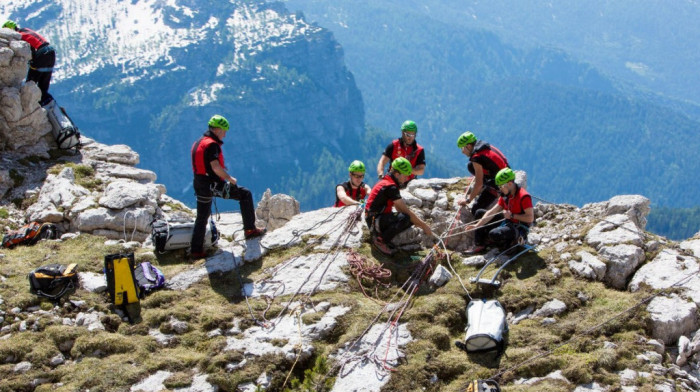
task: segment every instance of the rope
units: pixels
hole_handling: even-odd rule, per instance
[[[295,366],[300,358],[303,347],[303,338],[301,328],[301,322],[302,324],[301,316],[301,312],[298,307],[296,311],[297,319],[299,336],[299,340],[298,347],[299,351],[297,352],[295,360],[286,377],[281,390],[285,390],[284,389],[293,371]]]
[[[350,251],[347,256],[347,260],[350,267],[350,271],[356,279],[364,296],[376,302],[380,300],[371,297],[367,294],[362,282],[363,278],[375,283],[374,290],[375,297],[379,298],[378,291],[378,286],[389,288],[390,284],[381,282],[381,279],[387,279],[391,277],[391,271],[378,265],[374,264],[359,254],[353,251]]]
[[[345,234],[350,234],[350,230],[355,224],[359,215],[358,213],[352,213],[347,220],[333,229],[344,225],[343,232],[338,237],[331,247],[329,252],[325,254],[323,258],[310,272],[297,290],[287,302],[285,306],[273,322],[273,325],[277,323],[285,313],[293,301],[301,292],[318,268],[328,260],[328,257],[332,255],[331,261],[335,259],[343,246],[349,237]],[[317,283],[305,296],[302,302],[307,302],[322,282],[325,275],[332,263],[328,262]],[[344,239],[341,245],[341,239]]]
[[[133,241],[133,238],[136,231],[137,217],[135,212],[130,210],[125,212],[124,217],[123,232],[124,238],[124,242],[130,242]],[[134,221],[134,226],[131,234],[131,238],[127,241],[126,227],[127,225],[127,218],[130,214],[133,215]]]
[[[679,286],[697,274],[695,273],[691,273],[682,278],[666,289],[653,294],[643,299],[636,304],[629,308],[594,326],[574,335],[569,339],[567,341],[557,345],[551,349],[520,362],[510,367],[500,371],[492,379],[500,379],[500,377],[506,373],[516,369],[535,360],[549,356],[555,351],[560,348],[571,343],[581,337],[589,334],[607,324],[621,317],[626,314],[636,310],[642,305],[649,302],[663,293],[674,287]]]

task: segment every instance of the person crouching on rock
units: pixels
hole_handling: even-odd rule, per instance
[[[371,189],[368,185],[363,182],[366,170],[364,163],[358,160],[354,160],[350,165],[348,169],[350,178],[349,181],[336,185],[336,201],[334,206],[338,207],[354,205],[360,205],[365,199],[366,195],[370,193]]]
[[[255,228],[255,215],[252,194],[247,188],[237,186],[237,179],[229,175],[224,164],[224,159],[221,147],[223,140],[229,129],[229,123],[223,116],[215,115],[208,121],[208,129],[199,140],[194,143],[191,150],[191,156],[194,175],[193,184],[197,200],[197,214],[193,231],[191,245],[191,258],[204,258],[206,254],[203,250],[204,237],[206,232],[206,225],[211,213],[211,208],[213,197],[238,200],[240,205],[245,238],[248,239],[264,235],[266,230]]]
[[[429,226],[412,212],[401,197],[399,187],[409,180],[412,170],[411,164],[406,158],[400,157],[392,161],[390,171],[372,188],[365,207],[365,218],[371,234],[371,244],[382,253],[389,255],[395,253],[395,248],[390,241],[397,235],[413,225],[420,227],[426,235],[433,236],[432,232]],[[397,212],[392,211],[393,206]]]
[[[501,195],[496,204],[487,211],[481,210],[477,213],[478,223],[466,227],[467,230],[475,230],[475,243],[485,243],[486,237],[500,249],[505,250],[518,243],[524,243],[527,239],[529,229],[534,221],[534,213],[532,199],[528,192],[515,183],[515,173],[509,167],[499,170],[495,177],[495,183],[498,187]],[[495,219],[495,223],[488,223]]]

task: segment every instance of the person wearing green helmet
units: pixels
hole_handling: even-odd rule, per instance
[[[376,169],[378,178],[381,179],[384,177],[384,171],[387,164],[393,162],[396,158],[401,157],[408,159],[411,164],[413,171],[406,184],[418,175],[423,175],[425,168],[425,153],[423,147],[416,143],[417,126],[415,122],[411,120],[406,120],[401,127],[402,136],[388,145],[381,156]]]
[[[192,258],[201,258],[207,256],[203,249],[206,226],[210,216],[213,197],[239,200],[245,238],[250,239],[265,234],[265,229],[258,229],[255,225],[255,214],[252,193],[246,188],[238,186],[236,179],[227,172],[221,146],[230,126],[228,120],[220,115],[213,115],[208,122],[208,129],[199,140],[194,143],[191,150],[191,158],[194,175],[193,185],[197,201],[197,214],[192,236],[190,254]]]
[[[406,158],[398,157],[392,163],[388,174],[383,177],[372,189],[365,206],[365,217],[371,236],[371,244],[381,252],[388,255],[395,253],[395,248],[391,242],[394,237],[413,225],[420,227],[426,235],[433,236],[431,228],[412,211],[401,197],[399,187],[409,180],[412,170],[411,164]]]
[[[50,102],[53,98],[48,92],[55,62],[55,50],[43,36],[28,28],[21,28],[15,21],[7,20],[2,27],[10,29],[19,33],[22,40],[29,44],[32,56],[29,65],[26,81],[35,81],[41,92],[40,106],[44,106]]]
[[[470,173],[474,176],[470,185],[465,192],[464,198],[457,199],[460,206],[465,206],[474,201],[470,208],[472,216],[476,216],[477,212],[482,209],[489,209],[498,196],[497,188],[494,182],[495,175],[499,170],[510,166],[505,156],[500,150],[486,142],[481,140],[477,140],[476,136],[471,132],[465,132],[458,137],[457,142],[457,147],[460,148],[461,152],[469,158],[468,169]]]
[[[365,167],[364,163],[358,160],[354,160],[350,165],[348,169],[349,175],[349,181],[336,185],[336,201],[334,206],[338,207],[361,204],[364,200],[366,196],[372,190],[369,186],[363,182],[365,175]]]
[[[526,190],[515,183],[516,176],[511,168],[503,168],[495,175],[495,183],[499,188],[500,196],[497,203],[490,209],[484,213],[475,224],[466,226],[466,230],[475,230],[475,244],[484,244],[487,238],[501,250],[505,250],[516,244],[526,241],[529,230],[535,219],[532,198]],[[482,245],[476,245],[470,253],[478,253],[486,248]]]

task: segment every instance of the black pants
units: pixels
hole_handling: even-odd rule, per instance
[[[48,92],[52,75],[52,71],[55,64],[55,51],[51,48],[44,50],[39,50],[38,54],[35,54],[29,64],[30,66],[26,80],[35,82],[41,91],[42,94],[40,102],[42,106],[50,102],[53,98]]]
[[[197,199],[197,214],[193,231],[191,245],[191,253],[199,253],[203,252],[204,237],[206,233],[206,226],[211,214],[211,206],[213,201],[213,197],[238,200],[240,206],[244,230],[255,229],[255,212],[252,194],[246,187],[231,186],[230,188],[224,187],[224,183],[215,183],[212,187],[207,189],[205,184],[198,185],[195,180],[195,192]]]
[[[475,232],[475,245],[486,245],[487,240],[502,250],[504,250],[514,245],[520,236],[526,240],[529,229],[525,226],[509,221],[503,222],[504,217],[502,213],[498,213],[492,219],[493,223],[489,223],[479,228]],[[488,211],[483,209],[476,212],[476,218],[479,219]]]
[[[374,219],[371,218],[367,218],[366,222],[371,231],[378,228],[378,234],[385,243],[389,243],[395,236],[404,231],[413,225],[408,215],[398,212],[394,212],[390,213],[377,215]]]
[[[482,209],[487,210],[490,208],[498,196],[497,190],[491,187],[484,185],[480,194],[476,197],[475,201],[472,205],[471,210],[472,215],[477,219],[480,218],[476,216],[478,211]]]

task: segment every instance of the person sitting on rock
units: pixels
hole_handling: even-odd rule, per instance
[[[461,150],[463,154],[469,157],[468,170],[474,177],[471,187],[471,192],[467,188],[467,193],[464,198],[458,200],[459,205],[466,206],[472,201],[475,201],[470,209],[472,216],[476,216],[476,212],[480,209],[489,209],[498,196],[498,194],[494,180],[497,172],[504,168],[509,167],[508,161],[502,152],[495,147],[482,140],[477,140],[476,136],[471,132],[465,132],[457,138],[457,145]]]
[[[369,186],[363,182],[365,175],[365,167],[364,163],[358,160],[354,160],[350,165],[348,169],[349,175],[349,181],[336,185],[336,201],[334,206],[338,207],[354,205],[358,205],[362,203],[371,190]]]
[[[384,152],[380,158],[377,168],[377,174],[380,181],[384,176],[384,169],[387,164],[392,162],[399,157],[404,157],[409,161],[412,167],[412,173],[402,188],[410,181],[418,175],[423,175],[425,168],[425,153],[423,147],[416,143],[417,126],[414,121],[408,120],[402,124],[401,128],[402,136],[391,143],[386,147]]]
[[[411,164],[406,158],[398,157],[392,162],[390,171],[372,188],[365,207],[365,218],[370,231],[372,245],[381,252],[388,255],[395,253],[395,248],[391,243],[392,239],[397,235],[413,225],[420,227],[426,235],[433,236],[432,232],[429,226],[422,220],[409,208],[401,197],[399,186],[409,180],[412,170]],[[397,212],[392,211],[393,206]]]
[[[475,246],[467,253],[477,253],[485,250],[486,237],[501,250],[505,250],[516,244],[525,242],[531,225],[534,221],[534,211],[531,197],[527,191],[515,183],[515,174],[511,168],[503,168],[495,175],[495,183],[498,187],[501,195],[497,203],[487,211],[482,209],[478,211],[476,215],[479,220],[475,224],[466,226],[467,231],[476,229],[475,236]],[[494,219],[495,223],[489,223]]]
[[[229,130],[229,122],[222,115],[214,115],[208,122],[208,129],[199,140],[194,143],[191,150],[191,158],[194,175],[193,184],[197,200],[197,214],[192,236],[190,255],[194,259],[206,257],[203,246],[207,222],[210,216],[213,197],[238,200],[240,205],[245,238],[250,239],[265,234],[265,230],[256,228],[255,223],[255,213],[252,194],[247,188],[237,186],[237,179],[229,175],[224,164],[224,159],[221,147],[224,138]]]
[[[26,81],[34,81],[41,91],[40,105],[44,106],[54,99],[48,92],[49,87],[55,61],[55,50],[43,36],[28,28],[20,28],[18,24],[11,20],[7,20],[2,27],[11,29],[16,31],[21,35],[21,39],[29,44],[31,50],[32,58],[29,63],[29,68]]]

